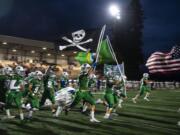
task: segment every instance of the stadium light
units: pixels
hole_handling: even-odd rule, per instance
[[[15,52],[18,50],[14,49],[11,51]]]
[[[41,48],[44,50],[47,50],[47,48],[45,47]]]
[[[114,5],[110,5],[109,10],[110,14],[114,17],[119,20],[120,18],[120,11],[118,5],[112,4]]]
[[[30,58],[29,63],[33,63],[33,60],[31,59]]]
[[[6,45],[7,45],[7,42],[4,42],[1,44]]]
[[[32,49],[31,53],[35,53],[34,49],[33,51]]]

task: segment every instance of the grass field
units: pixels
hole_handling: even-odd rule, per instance
[[[0,121],[0,135],[24,135],[24,134],[28,135],[32,134],[33,135],[180,135],[180,126],[177,125],[177,122],[180,121],[180,112],[176,112],[180,107],[180,90],[157,90],[152,92],[151,97],[151,102],[147,102],[142,99],[143,98],[139,99],[137,104],[132,103],[131,99],[137,91],[128,92],[128,98],[123,104],[123,108],[118,111],[119,116],[114,116],[112,120],[104,120],[103,117],[105,111],[105,107],[101,105],[97,105],[97,111],[96,115],[99,120],[101,120],[101,123],[89,123],[89,117],[79,113],[78,107],[71,111],[67,117],[63,113],[58,119],[52,117],[51,112],[47,110],[43,111],[38,111],[34,116],[34,120],[23,123],[20,122],[19,119],[3,120]],[[1,118],[5,115],[2,113],[0,113]]]

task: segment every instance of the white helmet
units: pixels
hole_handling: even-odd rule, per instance
[[[113,77],[113,73],[112,70],[110,70],[106,72],[105,75],[106,77],[111,78]]]
[[[15,71],[18,75],[23,76],[25,75],[25,71],[23,67],[21,66],[17,66],[15,69]]]
[[[11,67],[4,67],[3,70],[6,76],[7,75],[12,75],[13,73],[13,71]]]
[[[122,77],[118,75],[117,74],[114,78],[115,81],[122,81]]]
[[[40,71],[36,71],[34,72],[33,72],[36,78],[40,80],[43,78],[43,73]]]
[[[143,76],[144,78],[148,78],[149,76],[149,74],[148,73],[144,73]]]
[[[68,72],[63,72],[62,75],[63,77],[68,78],[69,75]]]
[[[81,72],[83,72],[87,73],[90,67],[91,69],[91,66],[87,63],[84,64],[82,64],[81,67]]]

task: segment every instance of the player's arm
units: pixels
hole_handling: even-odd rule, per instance
[[[32,93],[32,84],[29,84],[29,92]]]
[[[24,90],[24,86],[25,82],[23,81],[21,81],[20,86],[20,91],[23,91]]]
[[[91,66],[91,67],[88,72],[88,75],[95,73],[94,72],[95,67],[96,69],[97,63],[95,61]]]

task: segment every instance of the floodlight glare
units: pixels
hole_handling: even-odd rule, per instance
[[[117,18],[116,19],[120,20],[118,19],[120,19],[120,15],[119,15],[115,17]]]
[[[111,5],[109,8],[110,13],[111,15],[116,17],[120,15],[120,11],[118,6],[114,4],[115,5]]]

